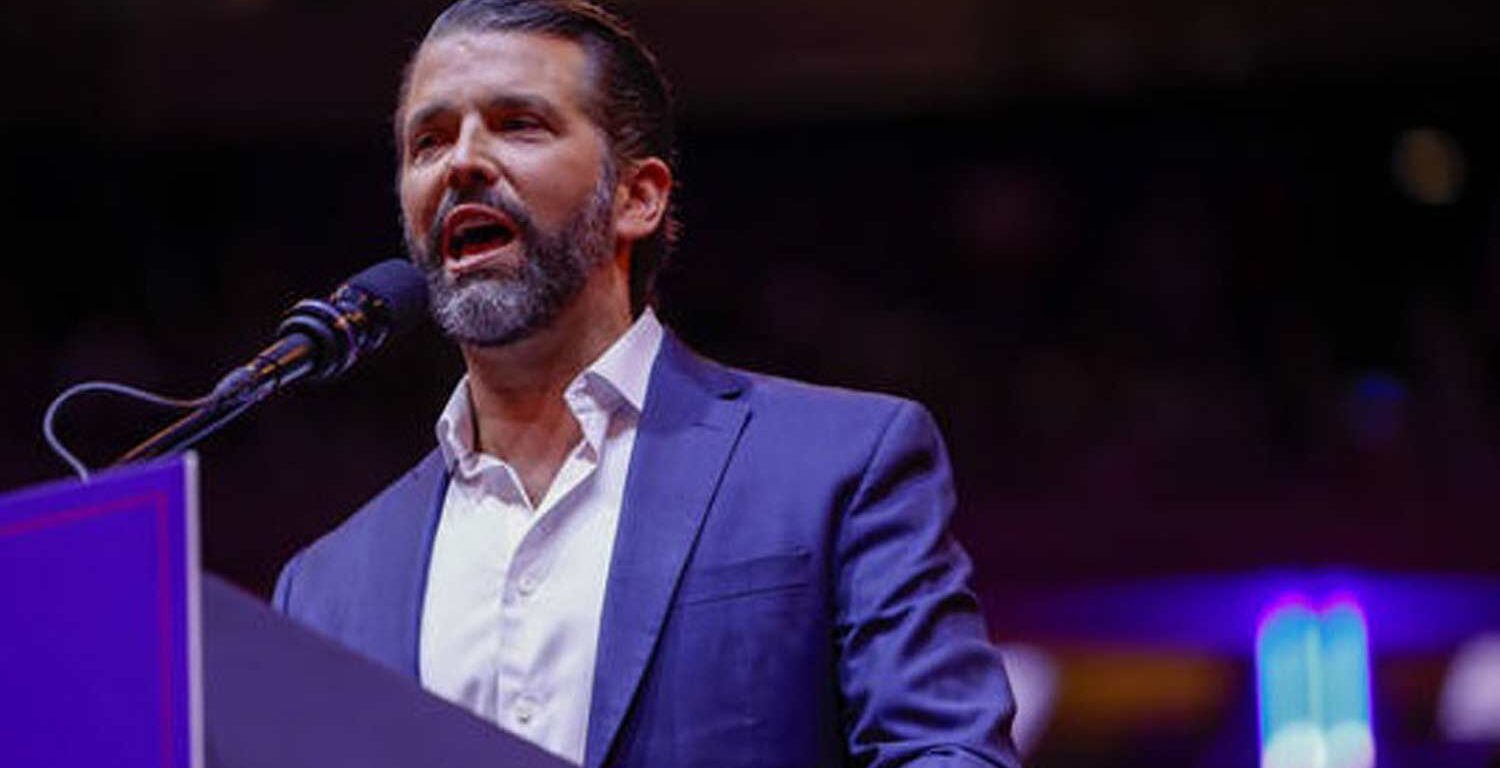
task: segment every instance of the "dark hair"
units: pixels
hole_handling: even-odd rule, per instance
[[[655,156],[675,169],[677,163],[670,88],[653,55],[622,20],[602,8],[584,0],[458,0],[435,19],[422,44],[453,34],[467,32],[527,32],[557,36],[578,43],[588,54],[594,77],[594,95],[587,107],[590,116],[608,137],[611,160],[617,164]],[[656,231],[636,244],[631,259],[630,285],[632,310],[638,312],[654,299],[654,279],[676,241],[680,225],[676,217],[676,206],[670,197],[665,217]],[[411,75],[409,63],[401,87],[401,103],[405,103]]]

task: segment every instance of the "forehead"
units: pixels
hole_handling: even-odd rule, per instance
[[[590,59],[583,46],[566,38],[538,33],[501,31],[497,32],[462,32],[446,35],[424,43],[413,60],[400,114],[409,115],[427,103],[481,101],[504,95],[520,95],[544,98],[560,108],[584,111],[591,92]]]

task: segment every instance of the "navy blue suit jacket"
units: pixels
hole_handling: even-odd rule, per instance
[[[654,368],[634,448],[606,590],[586,746],[586,768],[612,765],[669,768],[674,766],[1017,765],[1008,732],[1014,707],[999,656],[989,643],[969,582],[970,562],[946,530],[955,499],[948,462],[936,427],[921,406],[896,398],[809,386],[727,369],[697,357],[668,334]],[[417,677],[420,616],[431,541],[446,489],[447,472],[436,450],[351,518],[288,562],[277,584],[274,604],[287,615],[402,673]]]

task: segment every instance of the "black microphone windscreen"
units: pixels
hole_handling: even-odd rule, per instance
[[[421,271],[405,259],[389,259],[365,269],[348,280],[346,284],[362,290],[382,300],[386,306],[389,314],[390,332],[394,335],[410,330],[425,320],[427,316],[429,296],[426,279]]]

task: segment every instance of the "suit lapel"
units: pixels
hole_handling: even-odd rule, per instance
[[[382,515],[378,518],[380,530],[368,540],[385,551],[372,555],[374,561],[390,566],[369,569],[371,578],[364,582],[370,591],[359,604],[381,607],[369,616],[371,653],[393,668],[418,678],[421,616],[434,534],[446,491],[448,476],[440,452],[433,451],[411,471],[382,503]]]
[[[636,437],[606,589],[586,743],[585,768],[600,768],[612,745],[650,660],[680,576],[748,414],[748,406],[735,398],[743,383],[728,371],[695,357],[668,333],[656,361]]]

